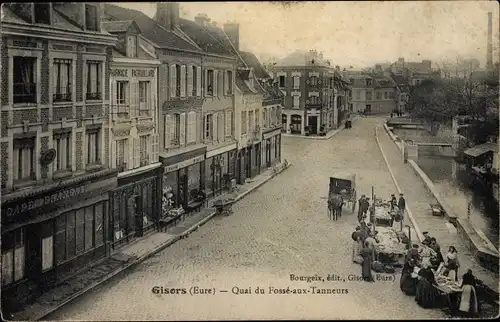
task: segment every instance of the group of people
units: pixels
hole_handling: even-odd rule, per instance
[[[380,242],[377,237],[378,231],[372,231],[372,224],[361,221],[360,225],[356,227],[356,230],[352,234],[352,238],[354,242],[352,257],[353,262],[357,262],[362,265],[362,276],[364,281],[369,282],[374,282],[373,276],[371,271],[372,269],[372,265],[376,258],[375,253],[375,246]]]
[[[400,281],[400,288],[407,295],[415,297],[415,301],[423,308],[436,308],[439,304],[440,291],[434,286],[437,286],[435,272],[442,262],[445,267],[442,275],[447,276],[458,282],[458,269],[460,265],[458,260],[457,251],[454,246],[450,246],[446,255],[446,260],[442,256],[440,247],[435,238],[429,236],[428,232],[424,232],[424,240],[421,247],[416,244],[412,245],[407,254],[405,260]],[[463,276],[461,286],[462,292],[460,298],[460,304],[458,308],[459,313],[465,316],[476,316],[479,310],[475,287],[476,280],[470,269]],[[418,274],[415,274],[415,267],[419,267]]]

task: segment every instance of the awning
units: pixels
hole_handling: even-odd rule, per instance
[[[485,144],[478,145],[468,149],[463,152],[469,156],[476,157],[491,151],[496,152],[498,151],[498,145],[494,143],[483,143]]]

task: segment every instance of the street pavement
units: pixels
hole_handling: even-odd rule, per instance
[[[326,200],[329,178],[338,171],[355,173],[358,194],[371,195],[371,187],[375,186],[375,194],[387,199],[396,190],[375,140],[375,125],[383,122],[382,118],[361,118],[349,129],[344,130],[328,140],[304,140],[288,137],[283,138],[283,157],[294,163],[284,174],[276,177],[235,205],[233,214],[227,217],[216,217],[189,236],[140,264],[121,279],[115,280],[98,287],[46,318],[50,320],[139,320],[296,319],[413,319],[446,317],[440,310],[424,310],[415,303],[414,298],[405,296],[399,289],[399,275],[379,275],[390,279],[373,282],[348,281],[361,275],[361,266],[351,262],[352,241],[350,236],[356,225],[356,215],[345,210],[342,218],[335,223],[327,218]],[[321,276],[325,281],[290,281],[290,273],[299,276]],[[306,289],[306,294],[269,294],[271,286],[280,293],[280,289]],[[178,294],[153,294],[154,286],[179,289]],[[213,291],[216,295],[189,295],[195,286]],[[339,294],[313,294],[312,287],[332,289]],[[341,281],[326,281],[329,274],[338,276]],[[264,289],[264,294],[254,294],[257,287]],[[250,288],[253,294],[243,293]],[[232,294],[238,288],[240,295]]]

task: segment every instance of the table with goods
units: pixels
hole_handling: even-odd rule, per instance
[[[394,265],[395,266],[403,266],[404,258],[407,253],[407,246],[404,242],[401,237],[401,233],[390,227],[386,227],[378,226],[376,229],[378,233],[377,236],[378,242],[376,246],[375,245],[376,260],[381,262],[381,263]]]
[[[397,208],[394,208],[396,209],[391,211],[391,208],[389,203],[388,203],[377,202],[374,207],[374,217],[375,223],[377,226],[381,226],[392,227],[393,221],[393,219],[396,214]]]

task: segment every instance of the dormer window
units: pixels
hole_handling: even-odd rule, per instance
[[[137,57],[137,37],[135,36],[128,36],[127,39],[127,56],[130,57]]]
[[[366,79],[366,86],[371,86],[372,84],[372,80],[370,79]]]
[[[94,31],[98,31],[97,7],[94,5],[85,4],[85,29],[87,30]]]
[[[33,6],[34,19],[34,23],[46,24],[50,25],[51,21],[50,16],[50,11],[51,13],[50,6],[52,6],[48,3],[34,3]]]

